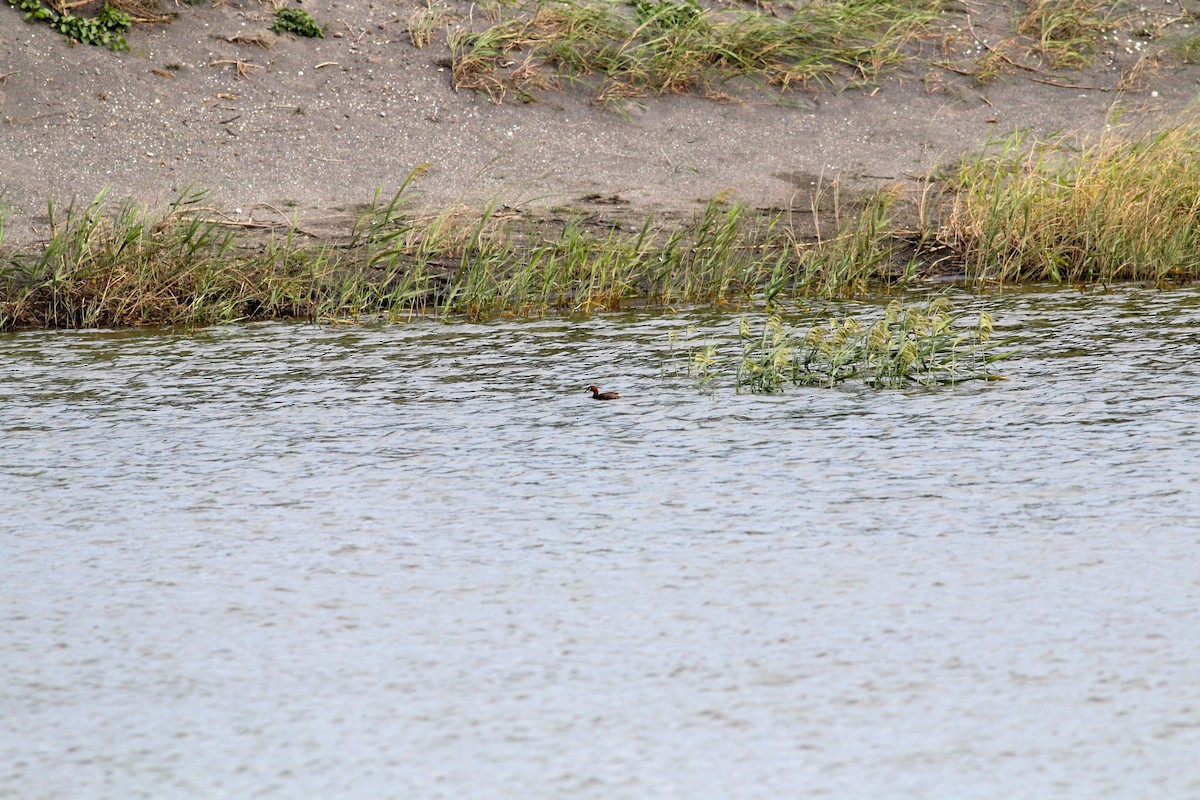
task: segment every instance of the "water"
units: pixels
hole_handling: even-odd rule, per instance
[[[1004,333],[1021,337],[1022,355],[1002,365],[1011,380],[930,390],[794,389],[778,397],[699,393],[673,366],[668,332],[733,341],[736,318],[702,313],[541,321],[341,328],[285,325],[216,328],[190,333],[27,333],[0,338],[0,798],[368,798],[1200,797],[1200,439],[1200,293],[1128,289],[1104,295],[1033,292],[986,298]],[[625,394],[621,402],[595,403],[581,389],[592,382]]]

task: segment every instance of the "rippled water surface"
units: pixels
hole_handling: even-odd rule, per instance
[[[1129,290],[1103,295],[1031,292],[985,299],[1004,334],[1020,336],[1022,351],[1001,369],[1011,380],[929,390],[796,389],[771,397],[696,392],[669,332],[735,345],[736,317],[697,313],[549,321],[349,327],[277,325],[209,329],[191,333],[24,333],[0,339],[0,798],[419,798],[1200,797],[1200,293]],[[624,393],[621,402],[593,403],[581,389],[592,382]]]

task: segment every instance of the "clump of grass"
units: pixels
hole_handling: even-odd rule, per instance
[[[299,36],[311,38],[324,38],[323,30],[310,13],[302,9],[285,7],[275,11],[275,21],[270,29],[282,33],[292,33]]]
[[[706,392],[713,391],[722,371],[724,358],[719,353],[719,348],[715,343],[690,347],[688,351],[686,369],[688,375],[694,377],[699,389]],[[672,358],[674,355],[674,345],[680,338],[674,331],[671,335],[672,349]],[[687,330],[687,337],[695,335],[695,326],[689,326]]]
[[[449,12],[446,7],[431,0],[426,0],[425,4],[416,8],[409,17],[408,26],[408,32],[411,43],[418,48],[423,48],[432,43],[435,30],[446,22],[449,17]]]
[[[1193,65],[1200,64],[1200,36],[1183,39],[1175,43],[1171,48],[1171,53],[1180,60],[1183,64]]]
[[[1034,49],[1045,56],[1053,68],[1081,68],[1091,63],[1098,38],[1108,26],[1112,3],[1107,3],[1100,0],[1029,0],[1025,10],[1016,23],[1017,32],[1037,41]]]
[[[754,333],[744,320],[740,326],[741,354],[736,373],[736,389],[753,393],[778,393],[786,384],[830,386],[856,380],[877,388],[898,388],[910,385],[927,386],[982,379],[996,379],[989,366],[1010,354],[991,351],[992,319],[985,311],[969,323],[953,310],[949,300],[941,296],[924,305],[905,305],[896,300],[889,304],[884,317],[871,324],[855,317],[831,318],[826,324],[813,326],[804,335],[788,329],[777,315],[768,317],[760,331]],[[715,353],[705,352],[705,364],[716,362]]]
[[[1112,132],[1091,143],[1077,144],[1064,137],[1035,141],[1019,136],[1006,140],[991,151],[958,167],[948,181],[951,197],[942,235],[976,281],[1008,283],[1035,281],[1107,283],[1120,280],[1149,280],[1160,284],[1194,279],[1200,272],[1200,125],[1188,122],[1161,132],[1129,138]]]
[[[966,58],[958,63],[938,62],[942,66],[956,73],[970,75],[980,84],[989,83],[1002,75],[1020,73],[1041,81],[1030,74],[1047,74],[1046,70],[1080,70],[1092,64],[1106,32],[1130,26],[1132,36],[1143,26],[1127,4],[1110,0],[1029,0],[1016,6],[1011,29],[989,42],[977,33],[968,14],[964,26],[949,24],[941,28],[943,53],[947,55],[967,53]]]
[[[661,92],[712,91],[731,78],[744,77],[778,86],[874,81],[886,68],[899,62],[903,46],[936,19],[942,0],[850,0],[846,2],[806,4],[782,18],[755,11],[706,9],[692,0],[638,0],[632,13],[612,2],[568,2],[541,0],[483,30],[458,33],[450,39],[455,87],[482,91],[498,102],[511,94],[528,100],[536,90],[564,81],[592,83],[604,100]]]

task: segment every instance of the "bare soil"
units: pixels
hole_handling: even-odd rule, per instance
[[[47,234],[46,200],[89,199],[107,186],[111,197],[163,204],[190,184],[207,188],[212,210],[242,224],[297,218],[302,228],[316,232],[344,230],[377,191],[390,195],[417,165],[432,165],[418,184],[421,204],[431,209],[491,202],[535,214],[575,211],[611,218],[685,214],[719,193],[730,193],[757,207],[808,210],[814,186],[838,181],[847,193],[899,182],[914,197],[931,170],[1012,131],[1098,133],[1118,115],[1121,125],[1153,125],[1199,111],[1200,66],[1145,57],[1162,45],[1124,25],[1106,38],[1092,67],[1063,74],[1038,66],[1012,69],[986,85],[920,58],[868,89],[776,91],[752,86],[733,87],[721,101],[695,96],[651,96],[617,110],[602,107],[585,87],[543,92],[535,103],[498,103],[452,86],[445,30],[425,49],[413,46],[407,28],[416,0],[305,0],[303,6],[326,27],[326,39],[307,39],[271,33],[271,6],[235,0],[218,5],[178,6],[175,21],[130,32],[130,53],[73,45],[47,26],[28,24],[16,9],[0,8],[0,183],[11,212],[4,231],[8,242],[34,242]],[[954,15],[972,22],[942,56],[963,63],[1010,35],[1016,3],[971,2]],[[1152,22],[1175,19],[1199,5],[1156,0],[1141,14]],[[465,2],[450,5],[463,25],[481,17],[479,8]],[[1197,36],[1182,23],[1172,27],[1172,35]]]

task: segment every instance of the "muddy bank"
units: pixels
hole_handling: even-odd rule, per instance
[[[850,191],[898,182],[915,194],[929,170],[1012,130],[1100,132],[1119,108],[1122,124],[1148,124],[1195,108],[1200,67],[1179,62],[1143,69],[1148,46],[1126,26],[1101,43],[1092,67],[1052,80],[1049,72],[1012,69],[987,84],[930,64],[939,52],[929,49],[866,90],[771,90],[742,85],[720,102],[693,95],[644,97],[617,110],[600,106],[585,88],[542,92],[535,103],[499,103],[452,86],[444,32],[423,48],[414,47],[408,28],[416,3],[322,0],[305,6],[326,27],[326,38],[311,40],[270,33],[270,7],[239,1],[218,7],[180,5],[174,22],[130,32],[130,53],[69,44],[46,26],[27,24],[15,9],[0,9],[0,89],[0,172],[11,213],[4,233],[11,244],[46,236],[46,198],[91,197],[107,186],[112,197],[164,203],[190,184],[205,186],[213,210],[242,222],[298,217],[313,231],[345,229],[378,189],[389,194],[417,165],[431,165],[420,184],[421,202],[435,209],[489,201],[537,213],[560,208],[642,217],[648,212],[684,213],[725,192],[759,208],[808,208],[814,186],[837,179]],[[950,45],[980,51],[1009,35],[1011,7],[972,10],[971,31]],[[449,26],[476,24],[482,12],[471,3],[450,5]],[[1150,20],[1181,15],[1178,4],[1148,10]]]

